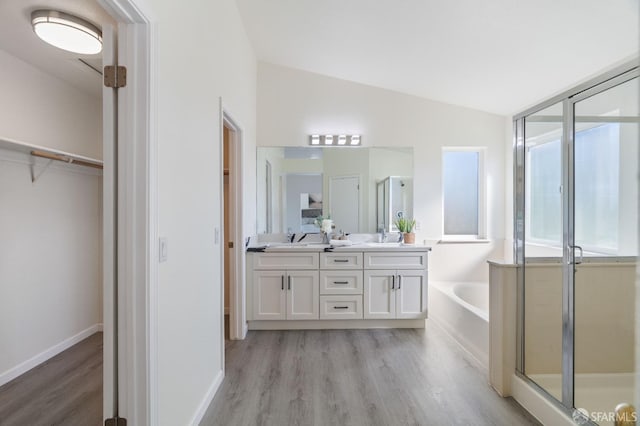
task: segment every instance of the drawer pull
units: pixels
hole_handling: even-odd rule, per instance
[[[349,307],[347,306],[334,306],[334,309],[349,309]]]
[[[289,274],[288,279],[288,290],[291,290],[291,277]]]
[[[284,290],[284,275],[282,275],[281,278],[281,290]]]
[[[343,285],[347,285],[350,283],[347,281],[335,281],[332,283],[336,284]]]
[[[391,287],[393,291],[395,288],[395,276],[396,275],[392,276],[392,287]]]
[[[402,279],[401,281],[402,276],[400,275],[398,275],[398,289],[401,289],[401,285]]]
[[[334,263],[348,263],[348,259],[334,259]]]

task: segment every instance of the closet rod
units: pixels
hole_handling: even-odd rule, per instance
[[[71,164],[75,164],[99,169],[103,170],[103,165],[90,162],[73,158],[69,156],[61,155],[38,150],[33,150],[29,153],[33,156],[55,160],[60,161]]]

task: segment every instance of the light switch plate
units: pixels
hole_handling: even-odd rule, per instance
[[[220,236],[220,229],[219,227],[215,227],[214,232],[214,242],[216,245],[219,244]]]
[[[167,261],[168,255],[168,242],[166,237],[162,237],[160,238],[159,239],[159,261],[160,263],[165,262]]]

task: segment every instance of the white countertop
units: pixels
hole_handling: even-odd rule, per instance
[[[387,252],[391,251],[410,252],[427,252],[431,250],[430,246],[419,244],[387,243],[365,243],[353,244],[349,246],[332,246],[328,244],[308,243],[309,244],[293,243],[266,243],[249,246],[247,251],[255,252],[264,247],[264,251],[258,251],[267,253],[280,252],[322,252],[326,251],[337,252]]]

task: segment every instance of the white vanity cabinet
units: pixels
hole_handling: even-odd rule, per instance
[[[247,263],[249,320],[250,329],[328,328],[409,327],[423,327],[427,312],[427,247],[414,250],[336,250],[332,252],[283,250],[251,254]]]
[[[364,319],[423,319],[427,317],[427,274],[426,253],[417,252],[399,253],[365,253],[365,267],[369,266],[364,272]],[[377,267],[384,267],[384,269],[374,269]]]
[[[318,253],[303,253],[283,254],[265,253],[253,256],[253,271],[252,275],[253,293],[253,320],[319,320],[319,290]],[[277,269],[282,267],[301,268],[299,269]]]

